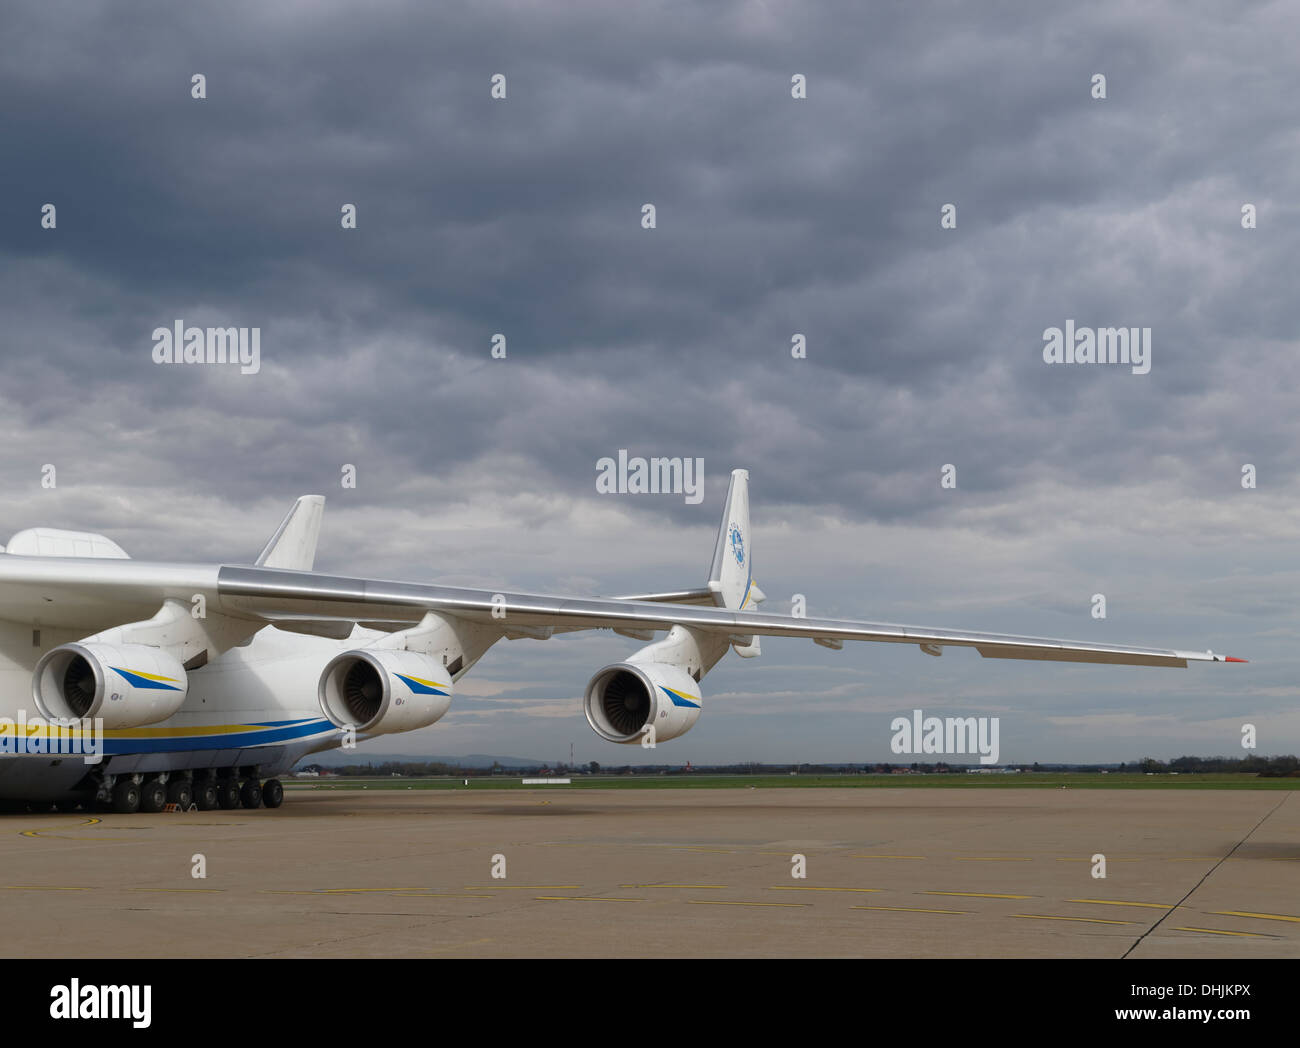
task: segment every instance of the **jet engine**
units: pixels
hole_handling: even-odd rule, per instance
[[[413,730],[434,723],[448,711],[452,695],[451,675],[439,659],[415,651],[387,649],[354,649],[338,655],[327,664],[320,677],[318,693],[322,712],[337,727],[352,727],[357,731],[374,735]]]
[[[179,661],[158,647],[132,644],[115,645],[92,642],[64,644],[51,650],[38,661],[33,676],[33,698],[42,715],[50,719],[102,719],[105,729],[129,728],[161,722],[175,714],[183,706],[188,690],[187,674]]]
[[[607,666],[596,673],[587,685],[584,701],[586,717],[596,734],[609,741],[619,743],[635,743],[647,738],[656,743],[682,735],[694,725],[702,710],[699,683],[683,668],[669,664],[624,662]],[[646,731],[653,724],[653,732]]]

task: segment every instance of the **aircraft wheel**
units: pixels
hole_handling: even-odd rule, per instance
[[[216,784],[211,780],[206,779],[195,781],[193,789],[193,799],[199,810],[204,811],[213,810],[219,807],[219,798]]]
[[[123,779],[115,784],[112,791],[111,804],[113,812],[128,814],[134,813],[139,809],[141,801],[141,787],[129,779]]]
[[[265,807],[274,809],[280,807],[283,801],[283,787],[279,779],[271,779],[262,784],[262,802]]]
[[[244,781],[240,789],[240,800],[245,808],[252,809],[260,807],[262,803],[262,788],[256,779],[249,779]]]
[[[167,802],[177,804],[183,811],[188,810],[194,799],[194,789],[190,781],[185,779],[173,779],[167,783],[166,792]]]
[[[141,811],[148,813],[157,813],[162,811],[167,801],[167,790],[164,784],[155,779],[145,782],[140,788],[140,797],[139,806]]]
[[[220,808],[228,811],[239,807],[241,798],[240,782],[233,777],[227,779],[219,780],[217,784],[217,795]]]

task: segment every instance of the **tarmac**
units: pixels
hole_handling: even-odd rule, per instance
[[[281,809],[123,815],[0,816],[0,955],[19,958],[254,957],[1136,957],[1300,957],[1300,803],[1290,791],[856,788],[714,789],[314,790],[290,786]]]

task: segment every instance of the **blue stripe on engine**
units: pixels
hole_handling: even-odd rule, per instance
[[[696,703],[691,701],[664,686],[660,685],[661,689],[667,694],[675,706],[687,708],[699,709],[701,707]]]

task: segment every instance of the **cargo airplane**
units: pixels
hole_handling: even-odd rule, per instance
[[[0,799],[31,809],[107,808],[117,812],[158,811],[170,804],[201,809],[279,807],[284,795],[279,778],[307,754],[433,724],[449,710],[455,685],[497,641],[604,628],[648,643],[625,660],[597,670],[584,688],[585,717],[597,736],[614,743],[666,742],[690,730],[702,713],[702,678],[731,649],[745,658],[759,655],[761,637],[803,638],[836,651],[848,640],[909,644],[932,656],[954,647],[974,648],[982,657],[1174,667],[1193,662],[1243,661],[1216,654],[762,613],[755,608],[765,599],[753,577],[747,470],[734,470],[705,587],[610,598],[545,596],[333,575],[312,571],[324,504],[323,496],[300,497],[253,565],[201,565],[136,561],[102,535],[40,528],[21,531],[0,554]]]

